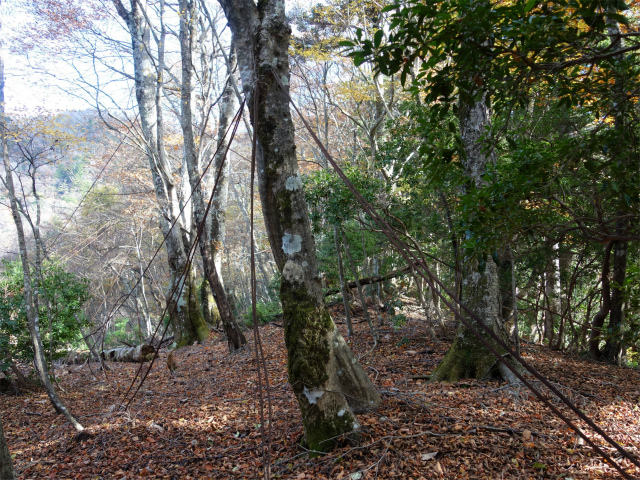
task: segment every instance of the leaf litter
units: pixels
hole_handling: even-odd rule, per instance
[[[381,340],[373,353],[368,327],[357,314],[354,319],[356,334],[348,342],[383,395],[384,403],[377,411],[360,415],[362,434],[358,444],[346,445],[320,458],[311,458],[299,445],[303,432],[298,406],[287,382],[283,329],[274,323],[260,327],[270,380],[273,411],[271,462],[271,478],[294,479],[393,479],[422,480],[434,478],[461,479],[607,479],[621,477],[526,390],[487,380],[466,380],[456,383],[429,383],[426,379],[446,352],[451,341],[432,339],[425,321],[411,314],[402,328],[381,327]],[[171,378],[164,364],[166,352],[162,353],[135,399],[126,409],[121,402],[139,364],[111,363],[107,377],[86,365],[57,367],[63,399],[93,437],[74,443],[74,431],[51,407],[44,393],[0,397],[5,434],[20,479],[212,479],[261,478],[263,474],[256,363],[252,352],[229,354],[224,340],[213,334],[205,343],[176,351],[178,370]],[[522,354],[613,438],[636,455],[640,446],[640,372],[593,361],[523,342]],[[592,438],[633,475],[640,476],[640,472],[592,434]],[[345,336],[339,310],[332,312]]]

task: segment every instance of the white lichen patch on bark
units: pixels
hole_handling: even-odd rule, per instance
[[[300,235],[293,235],[285,233],[282,240],[283,240],[282,248],[284,253],[287,255],[292,255],[296,253],[301,251],[302,239]]]
[[[285,186],[287,190],[297,190],[302,188],[302,182],[299,176],[298,175],[294,175],[287,178],[285,185]]]
[[[283,278],[288,281],[294,283],[300,283],[304,282],[304,271],[300,265],[293,261],[289,260],[286,263],[283,269],[282,274]]]
[[[311,404],[316,404],[318,399],[319,399],[323,396],[324,392],[323,390],[315,388],[309,389],[305,386],[303,389],[303,393],[306,397],[310,405]]]

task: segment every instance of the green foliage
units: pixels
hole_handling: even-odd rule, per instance
[[[257,319],[260,324],[266,324],[276,319],[277,316],[282,315],[282,307],[279,301],[274,301],[272,302],[257,302],[256,309]],[[245,322],[247,326],[252,326],[253,322],[252,317],[252,311],[251,306],[245,314]]]
[[[76,345],[81,341],[80,327],[90,324],[82,313],[82,306],[89,298],[89,281],[66,271],[61,265],[55,262],[45,262],[43,266],[43,282],[39,285],[34,285],[34,292],[39,293],[39,325],[45,351],[53,350],[55,359],[64,356],[69,346]],[[0,276],[0,351],[8,351],[14,359],[29,361],[33,359],[33,350],[30,338],[25,307],[23,271],[19,261],[3,261]],[[49,300],[49,310],[47,309],[45,299]],[[48,335],[51,325],[51,336]],[[34,271],[31,278],[35,278]]]
[[[119,346],[123,344],[137,344],[144,340],[144,336],[134,322],[128,318],[117,318],[106,332],[105,334],[104,343],[106,347],[112,347]]]
[[[325,223],[331,225],[340,225],[358,216],[362,211],[350,191],[338,176],[331,170],[319,170],[306,175],[303,180],[306,199],[310,210],[310,216],[315,233],[319,232]],[[382,180],[355,166],[345,166],[344,171],[349,179],[368,202],[375,205],[379,203],[378,199],[387,192],[388,187]]]
[[[583,105],[612,106],[610,85],[622,77],[632,84],[628,90],[637,99],[638,73],[638,48],[631,48],[627,55],[617,55],[605,47],[611,42],[606,19],[628,26],[631,18],[623,14],[629,8],[620,0],[606,2],[594,1],[564,0],[551,3],[537,3],[533,0],[510,3],[471,0],[415,1],[392,5],[384,9],[391,17],[386,33],[381,30],[372,39],[364,38],[361,30],[357,32],[357,42],[343,42],[346,47],[360,47],[351,54],[357,64],[372,59],[380,72],[386,75],[399,73],[403,84],[410,82],[414,91],[424,91],[426,101],[431,105],[432,115],[439,116],[450,110],[456,113],[456,106],[451,100],[462,94],[470,99],[488,91],[496,110],[526,108],[533,88],[546,93],[552,92],[560,105],[570,106]],[[593,68],[585,75],[585,69],[597,63],[598,68]]]

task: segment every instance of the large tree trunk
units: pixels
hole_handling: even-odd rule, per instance
[[[198,305],[198,297],[194,270],[187,256],[191,246],[191,227],[181,210],[181,204],[173,177],[171,165],[167,157],[164,145],[164,122],[161,105],[164,68],[164,48],[166,32],[162,28],[158,41],[158,58],[152,59],[151,31],[145,16],[146,1],[130,0],[130,10],[126,9],[120,0],[112,0],[120,17],[125,21],[131,37],[135,88],[141,128],[160,212],[160,222],[166,245],[171,280],[168,291],[170,295],[168,310],[177,346],[189,345],[207,338],[209,331]]]
[[[185,161],[193,194],[192,199],[194,216],[200,234],[198,240],[206,278],[213,291],[229,346],[230,350],[234,351],[246,344],[246,339],[239,327],[234,316],[216,265],[216,251],[219,247],[210,235],[210,231],[207,227],[207,208],[205,204],[202,184],[199,172],[193,126],[191,101],[192,91],[192,46],[196,21],[194,3],[188,0],[180,0],[179,5],[180,13],[180,37],[182,68],[181,110],[181,124],[183,133]],[[223,157],[226,152],[225,132],[220,132],[219,148],[224,148],[225,152],[219,152]],[[233,102],[233,95],[227,90],[227,95],[222,99],[228,102]],[[216,230],[219,240],[221,216],[216,223]],[[223,194],[216,190],[218,207],[221,201],[219,197]],[[218,212],[214,212],[208,211],[218,217]],[[226,110],[228,106],[223,104],[222,109]]]
[[[465,377],[482,378],[488,375],[500,375],[503,379],[513,382],[518,381],[510,370],[500,362],[495,357],[464,325],[460,325],[454,341],[448,352],[431,376],[431,381],[454,381]],[[482,269],[477,259],[467,263],[463,273],[462,288],[462,296],[467,307],[479,317],[485,326],[491,329],[507,344],[508,336],[502,320],[499,287],[498,267],[490,256]],[[487,163],[492,159],[484,153],[485,146],[481,138],[487,132],[490,121],[490,113],[483,96],[479,101],[472,100],[472,95],[463,95],[460,101],[460,129],[466,155],[464,162],[465,171],[470,183],[481,189],[484,183],[482,177]],[[498,352],[505,352],[492,338],[485,334],[485,339],[492,344]],[[478,325],[478,331],[483,334],[483,329]],[[474,322],[468,315],[469,321]]]
[[[512,372],[497,359],[492,352],[487,349],[475,335],[462,324],[458,330],[452,345],[442,361],[431,376],[431,381],[447,381],[454,382],[464,378],[475,378],[479,379],[491,377],[505,379],[511,381],[515,378]],[[463,288],[466,305],[482,320],[483,324],[493,330],[504,343],[508,343],[508,335],[502,324],[498,274],[498,268],[494,260],[488,257],[484,271],[480,271],[477,261],[467,265],[463,278]],[[504,354],[505,350],[491,338],[485,335],[485,339],[500,353]],[[467,320],[472,323],[476,323],[472,318],[466,315]],[[481,325],[475,325],[478,331],[483,332]]]
[[[237,50],[244,90],[251,108],[257,102],[257,111],[252,111],[252,118],[263,160],[257,167],[265,222],[274,256],[282,273],[281,294],[288,361],[289,380],[301,408],[307,448],[317,451],[328,451],[345,435],[358,432],[359,426],[353,409],[376,408],[381,402],[380,395],[344,341],[325,307],[316,263],[315,246],[296,160],[293,123],[290,115],[288,94],[281,89],[281,84],[288,89],[289,81],[288,55],[290,28],[286,20],[284,0],[261,1],[257,6],[252,0],[220,0],[232,32]]]

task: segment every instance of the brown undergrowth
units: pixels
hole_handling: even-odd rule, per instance
[[[429,384],[424,380],[447,351],[448,342],[431,339],[423,319],[408,314],[408,322],[400,328],[381,327],[381,341],[373,351],[367,325],[356,315],[356,336],[349,342],[383,394],[384,402],[379,411],[361,416],[362,434],[359,444],[345,447],[320,458],[310,458],[299,445],[302,429],[299,411],[288,384],[282,328],[272,324],[260,328],[268,363],[273,409],[271,464],[272,478],[301,479],[508,479],[605,479],[621,477],[526,391],[490,381],[465,381],[454,384]],[[229,479],[262,477],[261,439],[256,391],[257,377],[255,361],[251,353],[228,354],[226,342],[212,335],[205,343],[176,351],[177,370],[171,378],[166,369],[164,352],[128,410],[120,404],[138,365],[115,363],[107,375],[85,366],[67,366],[57,369],[66,403],[94,436],[79,443],[73,441],[73,430],[52,409],[44,393],[0,398],[5,431],[20,479]],[[640,444],[640,372],[593,362],[535,345],[523,344],[523,355],[615,439],[637,455]],[[606,450],[624,466],[630,466],[611,449]],[[640,476],[640,470],[630,470],[631,475]]]

